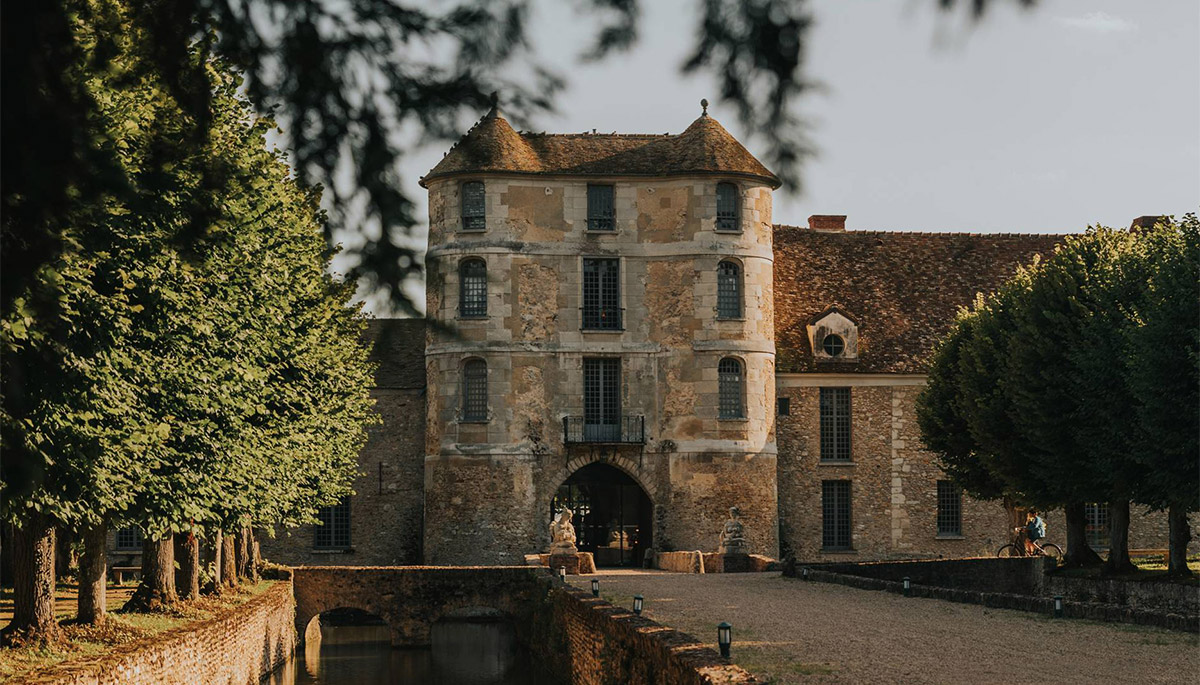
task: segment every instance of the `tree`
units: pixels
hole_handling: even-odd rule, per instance
[[[1135,499],[1156,509],[1167,509],[1170,529],[1169,575],[1192,576],[1185,559],[1191,535],[1187,514],[1198,510],[1196,484],[1200,479],[1200,444],[1195,425],[1200,413],[1200,301],[1197,290],[1200,279],[1200,222],[1192,212],[1178,222],[1167,219],[1152,229],[1139,234],[1139,249],[1130,258],[1129,277],[1138,287],[1129,317],[1130,324],[1123,329],[1125,373],[1139,430],[1129,456],[1143,468]]]
[[[1040,508],[1063,506],[1067,514],[1068,566],[1100,561],[1085,539],[1084,502],[1109,501],[1113,536],[1106,572],[1135,571],[1128,555],[1129,502],[1133,500],[1159,507],[1195,507],[1194,481],[1196,444],[1192,429],[1198,406],[1194,389],[1177,386],[1179,406],[1152,422],[1145,408],[1148,395],[1162,392],[1159,383],[1172,367],[1176,376],[1194,377],[1195,343],[1185,344],[1167,360],[1159,350],[1139,356],[1136,346],[1150,342],[1146,335],[1194,342],[1198,336],[1195,297],[1196,252],[1182,229],[1136,233],[1094,227],[1084,235],[1068,237],[1048,259],[1024,270],[961,317],[934,357],[928,385],[919,399],[918,419],[927,446],[937,453],[947,473],[971,493],[988,499],[1003,495]],[[1166,443],[1165,457],[1145,457],[1146,445]],[[1164,473],[1175,479],[1173,488],[1157,478]],[[1153,366],[1158,376],[1138,375]],[[1153,317],[1160,325],[1156,330],[1146,324]]]

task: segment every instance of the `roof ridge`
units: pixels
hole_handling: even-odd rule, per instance
[[[677,136],[680,134],[662,133],[620,133],[616,132],[608,133],[595,133],[591,132],[569,133],[553,133],[543,132],[519,131],[518,133],[523,136],[548,137],[622,137],[634,138],[636,137],[651,138],[660,138]]]
[[[793,229],[800,232],[828,235],[857,235],[861,236],[880,235],[927,236],[984,237],[1005,237],[1009,238],[1032,237],[1062,237],[1076,234],[1070,231],[1059,233],[1038,233],[998,232],[994,233],[959,231],[917,231],[905,229],[849,229],[836,231],[818,230],[803,226],[787,224],[773,224],[772,229]]]

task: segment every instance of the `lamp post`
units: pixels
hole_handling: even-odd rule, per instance
[[[1062,595],[1056,595],[1054,598],[1054,618],[1063,618],[1064,614],[1064,599]]]
[[[594,597],[599,597],[599,580],[595,578],[591,580],[591,590]]]
[[[642,595],[638,594],[633,597],[633,610],[636,615],[640,615],[642,611],[644,600]]]
[[[566,582],[566,571],[565,566],[560,566],[558,570],[558,575],[560,580],[564,583]]]
[[[732,639],[732,627],[730,623],[723,621],[717,625],[718,635],[718,643],[720,651],[722,657],[729,658]]]
[[[911,584],[910,577],[903,577],[903,594],[906,596],[911,596]]]

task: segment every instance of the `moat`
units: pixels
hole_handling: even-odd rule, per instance
[[[390,645],[388,628],[384,625],[342,625],[322,626],[320,644],[298,649],[295,655],[264,682],[273,685],[358,685],[366,683],[423,683],[433,685],[556,685],[556,681],[540,671],[527,652],[516,641],[511,625],[504,621],[443,621],[435,624],[432,634],[433,647],[425,649],[394,648]]]

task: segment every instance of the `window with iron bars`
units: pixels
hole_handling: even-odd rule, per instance
[[[461,206],[462,230],[484,230],[486,226],[485,214],[486,210],[484,183],[479,181],[472,181],[461,184]]]
[[[1086,503],[1085,508],[1085,534],[1088,545],[1093,548],[1104,549],[1110,546],[1109,512],[1107,503]]]
[[[614,441],[620,439],[621,422],[620,411],[620,372],[621,360],[617,358],[584,358],[584,439],[590,441]]]
[[[466,421],[486,421],[488,405],[487,374],[487,365],[482,359],[471,359],[464,364],[463,373],[463,390],[461,420]]]
[[[851,457],[851,401],[850,388],[821,387],[820,392],[820,427],[821,461],[849,461]]]
[[[347,549],[351,546],[350,525],[350,497],[346,496],[341,498],[337,505],[319,508],[316,516],[322,525],[314,526],[314,547],[318,549]]]
[[[125,527],[117,530],[116,535],[116,548],[119,550],[139,550],[142,548],[143,538],[141,531],[135,527]]]
[[[585,258],[583,262],[583,291],[582,328],[598,330],[620,330],[622,326],[622,313],[620,305],[620,268],[618,259]]]
[[[481,318],[487,316],[487,270],[486,263],[481,259],[469,259],[461,262],[459,271],[460,285],[459,316],[465,318]]]
[[[961,488],[949,481],[939,480],[936,485],[937,489],[937,536],[962,536],[962,497]]]
[[[737,358],[722,358],[719,363],[718,369],[719,391],[719,418],[724,419],[739,419],[745,417],[744,402],[744,380],[742,364]]]
[[[740,231],[739,202],[739,194],[737,186],[732,183],[718,183],[717,188],[717,209],[716,230],[735,232]]]
[[[822,547],[828,550],[851,550],[851,482],[847,480],[822,481]]]
[[[718,282],[717,317],[723,319],[734,319],[742,317],[742,285],[741,270],[739,265],[730,261],[723,261],[718,264],[717,274]]]
[[[588,184],[587,189],[587,230],[592,231],[615,231],[615,216],[614,185]]]

